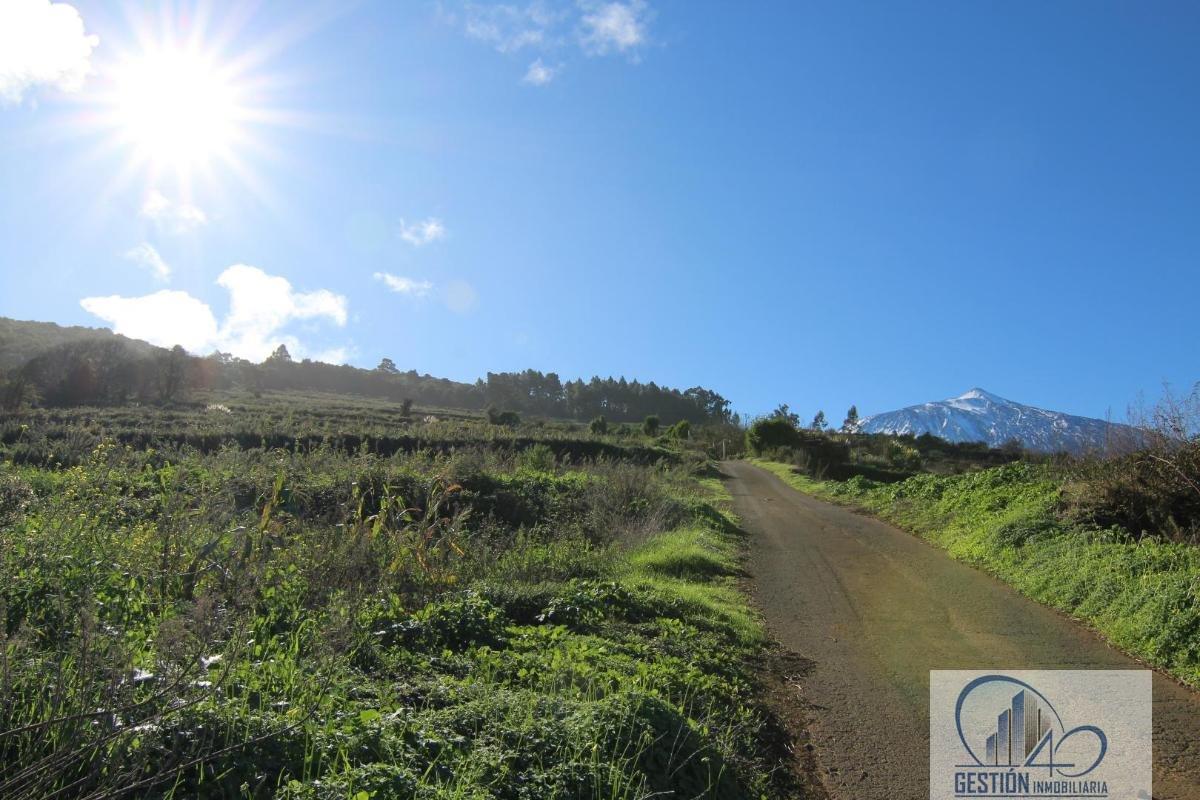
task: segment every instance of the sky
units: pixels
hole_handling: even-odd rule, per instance
[[[808,418],[819,408],[837,422],[852,402],[864,414],[957,395],[977,386],[1022,403],[1119,420],[1130,403],[1200,381],[1200,102],[1200,11],[1194,3],[1001,2],[698,2],[694,0],[542,0],[538,2],[152,2],[0,0],[0,316],[98,326],[206,355],[216,349],[258,361],[282,342],[295,356],[373,367],[385,356],[402,368],[471,382],[487,372],[535,368],[569,378],[597,374],[716,389],[749,415],[786,403]]]

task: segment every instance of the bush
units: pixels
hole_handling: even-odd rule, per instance
[[[544,443],[540,442],[520,452],[517,458],[517,464],[526,469],[548,472],[552,471],[556,468],[557,460],[554,451]]]
[[[1197,542],[1200,538],[1200,439],[1173,447],[1151,449],[1118,459],[1090,461],[1084,464],[1077,480],[1068,487],[1066,505],[1068,512],[1075,518],[1102,527],[1119,526],[1135,536],[1158,534],[1175,540]]]
[[[33,490],[25,481],[14,475],[0,475],[0,528],[19,522],[24,515],[26,510],[35,499]]]
[[[487,411],[488,419],[491,424],[500,426],[515,427],[520,424],[520,417],[518,413],[510,410],[500,411],[490,406]]]
[[[591,434],[602,435],[608,433],[608,423],[605,417],[602,415],[594,418],[590,421],[589,427]]]
[[[645,435],[653,437],[657,435],[660,425],[660,420],[658,416],[654,415],[650,415],[644,418],[642,426],[642,430]]]

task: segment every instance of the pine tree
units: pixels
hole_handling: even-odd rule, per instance
[[[848,410],[841,429],[845,432],[851,433],[856,431],[859,423],[859,414],[857,410],[856,405],[852,405]]]
[[[823,411],[820,409],[814,417],[810,426],[814,430],[819,431],[823,431],[827,425],[826,418]]]

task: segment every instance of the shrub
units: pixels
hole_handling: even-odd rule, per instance
[[[549,472],[554,470],[557,464],[555,453],[547,444],[540,442],[521,451],[517,458],[517,464],[526,469]]]
[[[1200,439],[1170,448],[1155,448],[1117,459],[1086,462],[1080,471],[1079,478],[1068,487],[1066,505],[1068,512],[1076,518],[1103,527],[1118,525],[1134,535],[1160,534],[1179,541],[1197,541],[1200,537]]]
[[[898,469],[907,470],[919,470],[921,466],[921,455],[919,450],[894,440],[889,442],[888,455],[889,464]]]
[[[34,493],[31,487],[20,478],[14,475],[0,475],[0,527],[8,526],[20,521],[26,510],[34,500]]]
[[[520,417],[518,413],[510,410],[500,411],[493,407],[489,407],[487,410],[488,419],[491,424],[500,426],[515,427],[520,424]]]
[[[660,420],[658,416],[654,415],[650,415],[644,418],[642,426],[642,430],[645,435],[653,437],[657,435],[660,425]]]
[[[602,435],[608,433],[608,423],[605,417],[602,415],[592,419],[589,424],[589,428],[592,434]]]

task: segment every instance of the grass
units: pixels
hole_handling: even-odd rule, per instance
[[[698,618],[722,619],[735,632],[739,640],[749,645],[764,643],[765,633],[758,618],[749,608],[745,598],[734,582],[741,571],[739,557],[741,545],[736,518],[732,512],[732,497],[723,483],[715,478],[703,478],[696,481],[689,495],[693,508],[706,513],[696,515],[703,521],[655,537],[630,553],[627,558],[629,579],[639,586],[671,594],[693,607]]]
[[[896,484],[878,484],[858,477],[844,482],[820,481],[795,473],[789,465],[758,460],[754,461],[802,492],[869,510],[944,549],[950,556],[984,569],[1034,599],[1086,622],[1117,646],[1194,687],[1200,686],[1200,551],[1195,546],[1151,536],[1136,538],[1118,528],[1103,529],[1077,524],[1060,513],[1063,479],[1050,467],[1018,463],[954,476],[920,475]]]
[[[594,439],[567,426],[489,432],[476,419],[440,420],[419,431],[448,445],[387,451],[343,445],[361,434],[346,406],[324,409],[310,397],[285,418],[260,418],[267,410],[153,412],[119,409],[28,417],[0,451],[0,797],[407,798],[754,798],[778,796],[779,775],[763,743],[768,717],[758,701],[750,662],[763,643],[760,626],[735,586],[739,542],[721,485],[704,475],[704,461],[679,450],[648,462],[645,442],[605,441],[609,448],[587,459],[574,443]],[[309,446],[271,447],[262,437],[225,435],[234,428],[292,435],[307,429],[346,437]],[[170,427],[186,433],[210,426],[224,439],[217,447],[193,447],[152,431]],[[371,433],[389,436],[384,408],[363,408]]]

